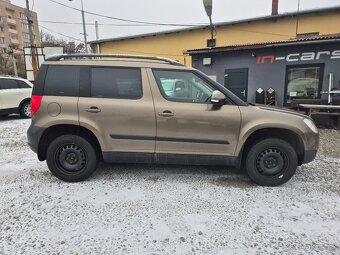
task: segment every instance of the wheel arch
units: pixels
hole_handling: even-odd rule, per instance
[[[240,162],[243,162],[249,150],[253,144],[260,140],[262,140],[268,138],[276,138],[285,140],[287,142],[293,147],[297,154],[298,158],[298,165],[302,165],[304,158],[304,150],[305,150],[303,141],[301,137],[295,132],[288,129],[282,128],[262,128],[252,132],[246,139],[241,149],[241,158]]]
[[[88,129],[81,126],[68,124],[58,124],[60,125],[55,125],[48,128],[43,133],[39,142],[38,149],[38,158],[42,161],[46,159],[46,154],[47,148],[51,141],[60,136],[68,134],[69,135],[76,135],[88,140],[95,148],[98,154],[98,158],[101,159],[102,157],[102,153],[100,144],[97,138],[94,134],[93,132]]]
[[[21,101],[18,107],[19,107],[19,111],[20,111],[23,104],[28,101],[29,103],[31,99],[29,98],[25,98],[22,100]]]

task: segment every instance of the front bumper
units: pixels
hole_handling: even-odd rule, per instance
[[[45,130],[45,128],[43,128],[31,125],[28,129],[27,132],[28,145],[31,149],[33,152],[38,153],[38,149],[40,140]]]

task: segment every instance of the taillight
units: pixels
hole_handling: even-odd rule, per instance
[[[33,116],[39,109],[41,104],[42,98],[42,96],[36,96],[32,95],[31,100],[31,112]]]

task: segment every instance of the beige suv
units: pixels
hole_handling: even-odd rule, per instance
[[[291,178],[299,165],[312,161],[315,157],[318,147],[318,131],[313,121],[308,117],[288,110],[248,105],[225,88],[197,70],[183,66],[177,62],[167,59],[155,57],[120,55],[104,55],[85,54],[81,55],[60,55],[47,59],[41,67],[31,96],[32,122],[28,132],[28,143],[41,161],[46,160],[50,170],[56,177],[69,182],[81,181],[89,177],[95,170],[99,161],[111,162],[210,165],[227,165],[245,169],[250,177],[256,184],[272,186],[283,184]]]

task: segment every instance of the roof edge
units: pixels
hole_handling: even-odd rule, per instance
[[[269,15],[251,18],[239,20],[215,23],[214,26],[216,27],[228,25],[232,25],[263,20],[269,20],[282,18],[287,17],[292,17],[310,14],[315,13],[322,13],[336,11],[340,11],[340,6],[335,6],[333,7],[322,8],[316,9],[310,9],[297,12],[291,12],[283,13],[275,15]],[[159,35],[163,35],[171,33],[183,32],[193,30],[204,29],[209,28],[209,25],[202,25],[200,26],[196,26],[179,29],[168,30],[156,32],[147,33],[134,35],[103,39],[89,41],[88,44],[94,44],[108,42],[139,38]]]

